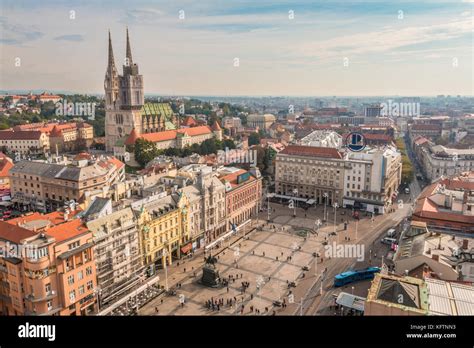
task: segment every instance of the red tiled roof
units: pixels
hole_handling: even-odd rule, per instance
[[[62,131],[55,125],[50,133],[50,137],[62,137],[63,135]]]
[[[125,141],[125,145],[133,145],[136,141],[138,139],[138,135],[135,128],[133,128],[131,132]]]
[[[6,222],[0,221],[0,239],[2,239],[13,242],[19,244],[23,239],[31,237],[36,235],[36,233],[27,229],[14,225],[12,225]]]
[[[152,133],[144,133],[137,136],[141,138],[153,142],[159,142],[176,139],[178,133],[183,134],[190,136],[195,136],[212,133],[211,129],[207,126],[197,126],[199,127],[194,127],[181,129],[177,130],[169,130],[160,132]],[[129,145],[133,143],[128,143],[128,138],[125,144]]]
[[[6,157],[2,158],[0,158],[0,178],[3,177],[7,177],[9,174],[9,170],[15,165]]]
[[[50,236],[55,238],[56,242],[61,242],[85,233],[89,231],[88,229],[81,219],[75,219],[55,226],[48,229],[45,233]]]
[[[213,124],[211,129],[214,131],[218,131],[222,130],[218,122],[216,121],[215,120],[214,124]]]
[[[56,225],[61,224],[66,222],[64,218],[64,212],[60,211],[56,211],[48,214],[43,214],[36,212],[32,214],[8,220],[7,223],[17,225],[38,220],[46,220],[50,221],[51,225]],[[69,213],[69,218],[73,218],[74,216],[80,212],[80,209]]]
[[[411,126],[411,130],[438,130],[440,131],[442,127],[440,125],[434,124],[415,124]]]
[[[198,125],[194,118],[191,116],[187,116],[183,122],[182,123],[183,126],[193,127]]]
[[[320,147],[304,146],[300,146],[290,145],[280,152],[280,154],[292,155],[299,156],[320,157],[324,158],[343,159],[342,155],[337,149],[333,148]]]
[[[0,140],[37,140],[41,138],[42,132],[38,131],[10,131],[6,130],[4,131],[0,131]]]

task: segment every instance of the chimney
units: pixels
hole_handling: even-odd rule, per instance
[[[433,260],[439,262],[439,255],[437,254],[433,254],[432,257]]]
[[[469,243],[468,239],[463,239],[462,245],[462,249],[465,250],[469,249],[468,248],[468,243]]]

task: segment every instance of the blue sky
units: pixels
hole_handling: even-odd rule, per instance
[[[134,60],[144,76],[146,93],[182,95],[402,95],[473,94],[473,2],[457,0],[447,1],[210,1],[19,1],[2,0],[0,16],[0,46],[1,52],[0,89],[36,89],[76,91],[83,93],[99,93],[103,91],[103,81],[107,59],[107,29],[111,29],[116,63],[121,67],[125,54],[125,27],[129,26]],[[19,57],[21,66],[14,66]],[[184,11],[184,20],[178,17]],[[240,66],[234,66],[237,57]]]

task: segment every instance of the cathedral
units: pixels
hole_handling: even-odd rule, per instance
[[[126,36],[126,56],[123,67],[123,74],[119,75],[118,71],[115,65],[110,30],[109,34],[108,57],[108,64],[105,76],[104,86],[105,92],[105,121],[106,151],[113,152],[116,146],[122,146],[127,137],[132,133],[132,130],[139,134],[152,133],[177,129],[177,125],[178,121],[171,108],[170,104],[166,103],[144,103],[144,89],[143,76],[139,74],[139,69],[137,64],[133,61],[128,29],[127,27]]]

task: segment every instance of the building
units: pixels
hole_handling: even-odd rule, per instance
[[[134,130],[138,135],[146,133],[160,132],[165,130],[176,129],[177,120],[168,103],[144,103],[144,87],[143,76],[139,74],[139,69],[137,64],[133,60],[128,31],[127,28],[126,51],[125,63],[123,66],[123,74],[119,75],[115,65],[111,37],[109,31],[108,63],[104,82],[106,115],[105,120],[106,146],[106,150],[110,152],[114,151],[114,147],[123,145],[124,138],[128,137]]]
[[[272,114],[249,114],[247,118],[247,126],[260,129],[264,131],[268,130],[271,126],[276,120],[276,117]]]
[[[191,240],[188,228],[188,212],[186,206],[189,204],[185,195],[172,194],[163,197],[159,195],[154,197],[143,204],[136,202],[132,205],[137,219],[142,260],[142,264],[146,269],[149,276],[154,275],[157,268],[162,268],[171,265],[173,259],[180,259],[182,254],[191,251],[190,240]]]
[[[186,196],[189,203],[188,218],[189,229],[193,251],[206,245],[228,230],[226,223],[226,196],[225,185],[217,178],[215,173],[209,167],[200,169],[198,174],[195,177],[195,183],[191,185],[183,187],[180,191]]]
[[[259,170],[255,167],[249,171],[237,168],[227,167],[221,173],[219,178],[225,186],[225,207],[226,211],[225,214],[227,222],[227,230],[233,229],[246,222],[259,214],[260,204],[262,197],[262,178]]]
[[[10,176],[9,172],[11,168],[13,168],[14,165],[12,159],[0,152],[0,191],[5,190],[9,190],[10,188]]]
[[[22,155],[35,154],[42,154],[50,151],[49,136],[45,133],[40,131],[19,131],[5,130],[0,132],[0,144],[2,152],[17,153]]]
[[[332,205],[337,202],[341,206],[343,202],[344,188],[345,161],[341,152],[334,148],[290,145],[276,155],[275,164],[275,192],[278,197],[293,199],[304,201],[311,199],[318,204],[327,204]]]
[[[346,163],[344,179],[344,192],[343,207],[349,207],[365,210],[377,214],[382,214],[389,208],[396,197],[401,180],[401,174],[402,168],[401,155],[393,145],[381,148],[374,148],[365,150],[361,152],[347,152],[346,157]]]
[[[449,281],[463,281],[474,282],[474,240],[466,237],[458,237],[448,234],[438,234],[429,231],[425,222],[416,221],[412,221],[410,228],[405,231],[402,235],[397,250],[393,259],[396,273],[401,274],[408,271],[408,275],[424,278],[426,273],[430,276]]]
[[[371,285],[365,304],[365,308],[364,315],[379,315],[388,316],[395,315],[399,316],[442,315],[453,316],[462,315],[470,316],[474,315],[474,286],[455,282],[449,282],[431,278],[421,279],[405,276],[400,276],[377,273]]]
[[[1,287],[0,306],[1,312],[5,315],[86,315],[94,312],[96,281],[95,266],[91,231],[87,229],[80,219],[75,219],[52,225],[48,219],[30,220],[28,225],[30,229],[6,222],[0,222],[0,242],[2,250],[17,251],[11,255],[2,255],[0,269]]]
[[[97,285],[100,290],[98,294],[99,305],[102,306],[107,303],[112,301],[121,296],[137,284],[139,280],[139,275],[143,273],[138,231],[135,217],[131,208],[127,207],[113,211],[111,199],[96,198],[87,210],[83,218],[86,223],[87,227],[91,232],[93,236],[94,250],[97,274]]]
[[[364,316],[377,315],[417,316],[429,314],[428,291],[426,283],[421,279],[410,277],[401,277],[392,275],[377,273],[374,278],[369,289],[365,304],[364,311]]]
[[[238,117],[224,117],[222,120],[222,127],[228,130],[231,136],[233,136],[242,131],[242,122],[240,118]]]
[[[342,145],[343,145],[342,136],[335,132],[330,130],[316,130],[311,133],[300,140],[300,145],[308,146],[323,147],[328,147],[332,148],[341,149]]]
[[[33,210],[50,211],[63,206],[66,201],[72,200],[82,204],[85,200],[87,191],[102,190],[106,193],[112,184],[122,181],[125,176],[125,165],[114,157],[101,157],[97,159],[92,158],[75,161],[65,164],[59,164],[31,161],[20,161],[10,171],[10,180],[12,200],[19,208]]]
[[[440,145],[436,145],[429,141],[423,141],[421,137],[418,137],[414,140],[413,145],[414,151],[417,156],[418,161],[421,165],[424,176],[433,182],[443,176],[453,176],[461,174],[461,173],[474,170],[474,149],[460,149],[450,148]]]
[[[456,177],[444,178],[426,187],[417,198],[412,217],[413,221],[418,221],[426,223],[428,229],[433,232],[438,233],[463,234],[474,235],[474,172],[467,172]]]
[[[379,117],[381,116],[381,112],[383,108],[382,106],[378,105],[373,105],[365,108],[365,117]]]
[[[18,153],[22,155],[37,154],[45,154],[51,152],[60,152],[77,151],[87,149],[92,143],[94,139],[93,128],[90,124],[83,122],[52,122],[48,123],[40,122],[30,124],[18,125],[4,131],[0,131],[0,147],[11,153]]]
[[[222,130],[216,121],[212,127],[206,126],[207,125],[186,128],[182,128],[175,130],[168,130],[159,132],[138,134],[140,133],[134,128],[128,137],[121,144],[120,140],[114,148],[114,154],[119,158],[126,158],[125,153],[129,154],[130,159],[134,159],[134,146],[137,140],[140,138],[154,143],[157,149],[164,150],[170,148],[178,148],[180,149],[191,146],[195,144],[200,144],[209,139],[222,140]]]

